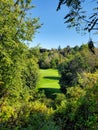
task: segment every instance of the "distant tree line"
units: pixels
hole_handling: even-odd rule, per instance
[[[88,51],[87,44],[82,44],[84,45],[79,46],[81,47],[77,46],[73,47],[67,46],[65,48],[61,48],[60,45],[57,49],[55,48],[49,49],[37,47],[37,48],[39,52],[36,53],[40,53],[36,55],[38,55],[38,60],[39,68],[45,69],[52,68],[58,68],[59,64],[63,63],[65,61],[74,55],[75,55],[80,52],[84,49],[84,50],[87,49],[87,52],[93,56],[93,55],[92,51],[91,54],[89,49]],[[31,50],[32,52],[34,48],[31,48]],[[95,48],[96,52],[97,53],[97,48]],[[94,56],[96,57],[97,54]]]

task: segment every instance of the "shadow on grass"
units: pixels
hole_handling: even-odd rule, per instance
[[[59,77],[53,76],[46,76],[43,78],[47,79],[54,80],[59,80]]]
[[[58,88],[59,89],[55,88],[41,88],[38,90],[43,91],[44,91],[47,98],[51,98],[54,99],[55,98],[57,93],[61,93],[61,90]]]

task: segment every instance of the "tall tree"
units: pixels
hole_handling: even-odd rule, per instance
[[[32,0],[1,0],[0,3],[0,89],[1,91],[0,96],[4,95],[5,91],[13,88],[13,90],[17,89],[17,92],[21,91],[21,86],[23,86],[22,79],[22,71],[24,70],[24,66],[28,66],[24,64],[28,63],[24,60],[26,60],[25,56],[27,49],[27,47],[22,43],[25,41],[31,41],[34,36],[35,33],[40,26],[39,21],[38,23],[39,19],[37,18],[31,18],[29,14],[28,15],[30,8],[31,10],[34,6],[31,5]],[[34,61],[35,63],[35,60]]]

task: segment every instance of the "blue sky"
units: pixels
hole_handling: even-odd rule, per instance
[[[43,23],[43,26],[39,29],[39,33],[37,33],[35,34],[35,38],[33,40],[30,44],[29,46],[31,47],[36,46],[39,44],[41,48],[50,48],[48,49],[54,48],[58,48],[59,44],[60,45],[62,49],[63,48],[69,45],[72,47],[83,44],[87,43],[89,39],[89,34],[83,35],[81,33],[77,33],[75,29],[68,29],[64,23],[64,16],[68,10],[67,7],[64,6],[60,9],[62,10],[56,11],[56,10],[59,0],[33,0],[33,2],[32,2],[36,7],[32,10],[31,15],[32,13],[32,17],[39,17],[40,19],[40,23]],[[97,36],[96,35],[92,35],[92,39],[97,40]],[[90,3],[89,7],[89,9],[91,5],[92,6]],[[86,8],[88,8],[87,5]]]

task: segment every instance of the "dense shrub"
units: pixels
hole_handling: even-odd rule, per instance
[[[89,73],[85,75],[86,81],[83,82],[87,83],[89,84],[85,84],[85,88],[84,89],[80,87],[79,86],[75,87],[68,88],[66,95],[66,99],[61,102],[61,104],[56,110],[54,114],[54,121],[55,121],[57,125],[59,125],[61,130],[97,130],[98,128],[98,95],[98,74],[97,72],[93,74]]]
[[[53,120],[52,115],[53,111],[52,108],[47,108],[46,105],[38,101],[33,101],[35,102],[26,102],[28,103],[24,102],[25,103],[21,102],[14,103],[14,106],[9,106],[11,105],[5,102],[1,102],[3,103],[0,102],[0,105],[2,104],[1,108],[0,109],[0,129],[10,130],[14,129],[12,130],[22,130],[26,129],[37,130],[60,130],[57,128],[59,128],[55,123]]]

